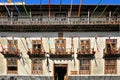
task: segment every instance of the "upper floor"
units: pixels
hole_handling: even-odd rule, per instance
[[[115,25],[120,23],[120,19],[119,5],[109,5],[105,11],[104,10],[106,6],[107,5],[99,5],[99,7],[95,10],[96,5],[82,5],[81,9],[79,9],[79,6],[81,5],[71,5],[73,6],[69,5],[51,5],[50,7],[47,5],[26,5],[26,9],[25,11],[22,5],[18,5],[18,6],[14,7],[14,5],[8,5],[9,15],[7,12],[3,4],[0,9],[1,14],[0,17],[0,25],[95,25],[97,24],[108,25],[110,24]],[[17,9],[15,8],[17,7]],[[72,8],[72,10],[70,9]]]

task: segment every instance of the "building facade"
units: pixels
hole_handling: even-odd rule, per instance
[[[98,16],[104,11],[105,5],[101,5],[96,12],[92,13],[96,5],[83,5],[81,8],[81,12],[78,18],[78,9],[79,5],[73,5],[71,13],[70,10],[70,5],[61,5],[61,9],[59,5],[51,5],[50,10],[48,5],[25,5],[30,15],[26,15],[24,10],[21,5],[17,5],[21,14],[19,16],[13,5],[7,5],[10,10],[10,15],[7,15],[7,13],[4,9],[2,4],[0,11],[4,11],[0,18],[0,46],[1,44],[0,51],[0,79],[3,80],[60,80],[120,80],[120,31],[119,33],[120,27],[120,10],[118,9],[119,5],[110,5],[106,10],[102,16]]]

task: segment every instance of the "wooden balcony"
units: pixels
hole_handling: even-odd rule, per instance
[[[87,51],[81,51],[81,50],[77,52],[78,58],[81,57],[94,57],[94,56],[96,52],[93,48],[91,51],[91,49]]]
[[[5,57],[13,57],[20,58],[20,54],[21,54],[20,50],[18,49],[15,51],[11,50],[13,51],[9,51],[8,49],[5,49],[5,50],[1,52],[4,56]]]
[[[54,51],[56,52],[52,53],[49,54],[51,58],[72,58],[72,55],[75,53],[71,51]]]
[[[106,49],[103,50],[104,57],[120,57],[120,51],[118,50]]]
[[[82,75],[86,74],[90,74],[90,70],[80,70],[80,74]]]
[[[7,74],[18,74],[18,71],[7,71]]]
[[[105,70],[105,74],[117,74],[117,71],[115,70]]]
[[[44,73],[40,70],[32,70],[32,74],[41,74]]]
[[[30,58],[38,57],[43,58],[45,57],[46,52],[42,50],[30,50],[26,53],[28,54]]]

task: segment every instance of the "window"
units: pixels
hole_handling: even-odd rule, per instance
[[[90,59],[82,59],[84,60],[80,60],[80,74],[90,74],[91,67],[91,63],[90,65],[91,62]]]
[[[56,39],[55,48],[57,53],[62,53],[63,55],[66,51],[66,40],[64,39]]]
[[[8,58],[7,61],[7,73],[10,74],[17,74],[17,59],[15,58]]]
[[[80,41],[81,45],[80,43],[80,48],[81,54],[90,54],[90,40],[82,40]]]
[[[40,53],[41,51],[41,40],[33,40],[32,43],[32,52],[35,53]]]
[[[18,41],[16,40],[8,40],[8,52],[12,54],[14,54],[18,52]]]
[[[106,51],[105,52],[110,54],[115,53],[116,53],[117,47],[117,39],[106,39]]]
[[[43,70],[42,63],[42,59],[37,58],[33,58],[35,59],[32,59],[32,74],[42,74]]]
[[[117,72],[117,60],[113,59],[106,59],[105,62],[105,74],[116,74]]]

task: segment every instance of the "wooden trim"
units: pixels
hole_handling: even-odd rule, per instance
[[[32,40],[32,51],[33,55],[36,51],[34,49],[34,41],[35,43],[36,44],[40,45],[40,51],[37,52],[42,52],[42,40]]]
[[[15,71],[8,71],[8,59],[6,59],[6,63],[7,67],[6,65],[7,73],[8,74],[18,74],[18,59],[16,59],[17,70]],[[11,58],[14,59],[16,58]],[[10,72],[12,73],[9,73]]]
[[[89,67],[89,71],[88,73],[89,74],[91,74],[91,59],[81,59],[82,60],[89,60],[89,65],[90,63]],[[80,60],[79,61],[79,74],[82,75],[87,74],[87,73],[85,73],[81,74],[80,71]],[[88,70],[83,70],[83,72],[86,71],[88,71]]]
[[[117,74],[117,59],[105,59],[104,62],[104,74]],[[115,67],[114,65],[115,69],[116,70],[111,70],[113,71],[109,73],[110,70],[109,69],[107,73],[106,71],[106,60],[115,60]],[[109,66],[111,66],[110,63]]]
[[[117,50],[117,39],[106,39],[106,50],[107,50],[107,54],[113,54],[113,53],[116,54],[116,50]],[[114,50],[111,47],[111,45],[112,45],[113,41],[115,41],[115,46],[114,47],[116,50],[113,51],[110,51],[110,53],[108,52],[109,51],[107,46],[108,44],[110,45],[110,49]],[[113,46],[112,47],[113,47]]]
[[[14,43],[15,43],[16,41],[16,44],[13,44],[13,43],[11,44],[8,43],[10,43],[13,41],[13,40],[7,40],[8,44],[8,46],[7,44],[8,48],[8,53],[13,54],[16,52],[12,50],[12,52],[10,51],[10,47],[11,45],[13,49],[14,45],[16,46],[16,49],[18,49],[18,40],[15,40],[14,39]]]
[[[33,62],[31,58],[31,74],[42,74],[41,75],[43,74],[43,63],[44,63],[42,59],[41,58],[42,61],[42,65],[41,63],[42,67],[42,70],[38,70],[34,71],[36,70],[33,70]],[[32,58],[35,59],[40,59],[38,58]],[[37,71],[38,72],[37,73],[35,72]],[[38,66],[38,63],[37,64]],[[34,72],[35,73],[33,73],[33,72]]]
[[[91,52],[91,48],[90,39],[84,39],[86,40],[80,40],[80,45],[79,43],[80,47],[80,53],[82,54],[83,53],[86,54],[87,53],[86,48],[87,45],[88,47],[88,54],[92,53]],[[82,52],[81,47],[85,47],[84,48],[83,52]],[[83,43],[81,42],[83,41]],[[88,40],[88,44],[87,42]]]
[[[58,41],[60,42],[58,43],[55,42],[55,52],[57,55],[57,53],[61,54],[61,55],[66,53],[66,39],[55,39],[55,41]],[[58,47],[64,47],[64,53],[62,50],[58,51],[57,48]],[[64,44],[62,44],[62,41],[64,41]]]
[[[78,73],[78,71],[74,70],[75,71],[71,71],[71,75],[77,75]]]

